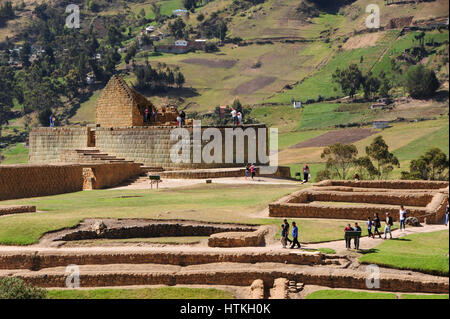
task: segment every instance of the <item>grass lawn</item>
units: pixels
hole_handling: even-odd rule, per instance
[[[306,299],[395,299],[397,298],[395,294],[391,293],[366,292],[360,291],[337,290],[320,290],[312,293],[307,296]]]
[[[2,152],[2,154],[6,158],[0,163],[4,165],[11,164],[23,164],[28,163],[28,150],[23,143],[19,143],[7,148],[6,149],[6,150]]]
[[[358,291],[342,290],[336,289],[338,290],[322,290],[316,291],[308,295],[305,299],[398,299],[397,295],[393,293],[383,292],[372,292]],[[449,295],[443,294],[402,294],[399,299],[449,299]]]
[[[401,298],[404,299],[449,299],[449,295],[447,294],[440,295],[432,294],[402,294]]]
[[[86,240],[72,241],[65,245],[76,246],[90,246],[109,245],[114,244],[137,243],[141,243],[164,244],[176,245],[183,244],[193,244],[198,243],[202,240],[210,238],[208,237],[198,237],[194,236],[190,237],[186,236],[184,237],[167,237],[145,238],[137,238],[115,239]]]
[[[234,299],[234,296],[229,292],[217,289],[207,288],[164,287],[163,287],[161,288],[122,289],[103,289],[81,290],[48,290],[47,294],[47,298],[52,299]]]
[[[43,234],[47,232],[75,226],[85,218],[125,218],[178,219],[203,221],[269,225],[281,226],[282,218],[278,219],[254,217],[250,216],[266,209],[269,203],[302,188],[302,186],[246,185],[202,185],[175,189],[145,190],[104,190],[88,191],[59,195],[17,200],[3,201],[2,204],[27,204],[36,205],[39,213],[33,213],[3,216],[0,220],[0,244],[25,245],[36,243]],[[300,237],[300,242],[321,242],[342,239],[343,235],[342,229],[347,222],[342,220],[310,219],[296,219],[299,225]],[[158,241],[170,239],[157,238]],[[124,198],[122,196],[136,196]]]
[[[385,241],[374,249],[374,252],[369,252],[360,258],[360,263],[371,264],[378,264],[384,266],[401,269],[415,270],[426,273],[448,276],[449,272],[449,231],[441,231],[435,232],[419,234],[415,234],[392,240]]]

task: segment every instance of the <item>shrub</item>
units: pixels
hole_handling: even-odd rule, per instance
[[[440,85],[438,80],[433,70],[429,70],[422,65],[410,67],[406,75],[406,87],[410,95],[414,98],[428,98],[434,95],[436,91]]]
[[[23,280],[13,277],[4,278],[0,279],[0,299],[45,299],[47,294],[46,290],[44,289],[25,284]]]
[[[52,115],[52,111],[48,108],[47,108],[38,113],[40,114],[38,116],[39,121],[42,126],[49,126],[50,124],[50,116]]]

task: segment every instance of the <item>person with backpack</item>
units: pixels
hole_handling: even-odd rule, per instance
[[[288,236],[289,236],[289,232],[290,226],[287,220],[288,219],[284,219],[284,224],[285,236],[284,240],[285,238],[285,244],[286,246],[288,242],[291,243],[292,243],[292,239],[291,241]]]
[[[150,121],[150,112],[147,106],[144,111],[144,122],[147,123]]]
[[[233,110],[232,108],[231,113],[233,125],[234,126],[238,125],[237,124],[237,112],[234,108]]]
[[[181,111],[180,115],[181,121],[182,126],[185,126],[186,120],[186,113],[183,111],[185,110]]]
[[[298,248],[301,248],[301,246],[298,240],[298,227],[297,227],[295,222],[292,222],[292,227],[293,225],[292,231],[292,235],[293,237],[291,249],[294,249],[297,244]]]
[[[248,177],[250,177],[250,164],[247,164],[245,168],[245,179],[247,180]]]
[[[406,215],[406,211],[403,205],[401,205],[399,213],[400,229],[401,230],[405,231],[406,227],[405,228]]]
[[[375,234],[378,234],[380,239],[382,237],[379,231],[379,230],[381,227],[381,221],[377,212],[376,214],[374,214],[373,224],[374,230],[373,235],[373,239],[375,238]]]
[[[393,225],[393,220],[392,215],[391,217],[389,213],[386,213],[386,217],[385,224],[386,222],[384,233],[384,239],[387,239],[387,233],[391,234],[390,235],[390,239],[392,239],[392,235],[391,228]]]

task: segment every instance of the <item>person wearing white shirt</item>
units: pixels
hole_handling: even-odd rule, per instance
[[[399,212],[400,228],[401,231],[403,227],[403,231],[405,231],[406,211],[403,205],[402,204]]]

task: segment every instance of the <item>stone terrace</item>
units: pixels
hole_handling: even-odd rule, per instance
[[[386,212],[390,212],[395,220],[398,216],[399,205],[404,205],[409,216],[417,217],[420,222],[435,223],[439,222],[443,217],[448,198],[448,182],[410,181],[324,181],[311,188],[296,192],[269,205],[270,217],[322,218],[365,220],[376,212],[382,217]]]

